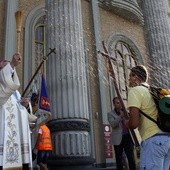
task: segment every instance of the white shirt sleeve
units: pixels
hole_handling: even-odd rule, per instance
[[[15,67],[14,70],[11,66],[11,64],[9,64],[9,68],[12,75],[13,74],[15,70]]]
[[[0,103],[1,107],[5,103],[15,90],[17,90],[19,87],[20,86],[19,79],[15,70],[11,66],[9,62],[5,67],[0,70]],[[12,79],[12,75],[11,70],[14,74],[13,78]]]
[[[42,134],[42,129],[40,128],[38,132],[40,134]]]

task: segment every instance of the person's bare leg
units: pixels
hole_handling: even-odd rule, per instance
[[[39,163],[40,169],[41,170],[48,170],[47,165],[42,163]]]
[[[128,159],[126,158],[122,158],[122,161],[125,168],[125,170],[129,170],[129,168]]]

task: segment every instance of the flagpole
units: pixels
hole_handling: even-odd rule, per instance
[[[30,86],[35,77],[42,66],[45,60],[47,60],[48,56],[52,54],[53,53],[55,53],[56,55],[55,48],[51,49],[50,47],[50,52],[44,57],[43,58],[43,59],[35,72],[28,84],[24,91],[23,90],[22,96],[23,98],[26,92]]]

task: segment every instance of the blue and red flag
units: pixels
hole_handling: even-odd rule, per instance
[[[44,76],[42,75],[41,89],[40,93],[39,102],[39,110],[43,111],[50,112],[50,103],[47,92],[47,88]]]

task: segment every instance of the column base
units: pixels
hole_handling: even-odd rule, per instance
[[[95,159],[90,157],[82,157],[84,156],[80,157],[75,156],[73,157],[53,157],[49,159],[51,160],[48,160],[48,166],[49,170],[56,170],[57,168],[61,170],[68,170],[69,167],[69,170],[75,170],[92,169],[97,169],[94,166]]]

